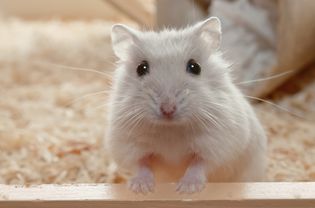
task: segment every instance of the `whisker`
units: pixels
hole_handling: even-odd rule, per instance
[[[108,104],[101,104],[103,105],[99,105],[95,107],[93,107],[93,110],[96,110],[104,108],[105,110],[105,107],[108,107]]]
[[[132,122],[133,125],[130,125],[129,134],[128,132],[128,137],[130,137],[130,136],[134,131],[141,123],[141,122],[143,119],[143,111],[138,112],[136,115],[137,116],[132,119],[133,120],[133,124]]]
[[[219,120],[217,116],[210,112],[215,112],[219,114],[221,114],[222,111],[229,111],[230,109],[228,106],[218,103],[213,102],[210,100],[206,98],[204,98],[203,101],[204,105],[205,105],[202,111],[204,114],[205,115],[217,125],[217,128],[221,127],[226,128],[226,126],[222,124]]]
[[[143,111],[139,108],[138,108],[132,112],[129,112],[128,115],[122,115],[119,119],[119,121],[117,118],[115,122],[119,124],[116,125],[119,125],[121,129],[125,131],[127,130],[129,132],[128,135],[129,138],[131,134],[138,125],[139,125],[143,118]]]
[[[102,94],[107,95],[105,94],[110,92],[107,90],[103,90],[101,91],[95,92],[87,94],[84,95],[79,97],[72,100],[67,104],[66,103],[65,107],[68,107],[82,100],[83,99],[93,96],[100,95]]]
[[[112,75],[108,74],[107,74],[104,72],[98,70],[86,68],[70,66],[58,64],[49,62],[35,61],[34,63],[46,65],[48,65],[61,68],[77,71],[90,72],[98,74],[104,76],[108,78],[112,78]]]
[[[100,101],[105,102],[107,103],[104,104],[104,103],[102,105],[94,106],[95,107],[91,106],[87,108],[94,108],[92,109],[96,110],[103,107],[109,107],[109,106],[114,104],[117,105],[122,105],[120,106],[124,107],[125,102],[107,102],[105,101],[108,101],[108,99],[105,99]],[[129,109],[135,106],[137,106],[140,104],[131,104],[133,105],[128,105],[128,107],[125,111],[129,112],[127,111],[131,110]],[[125,117],[126,115],[122,113],[122,117]]]
[[[291,73],[295,71],[296,70],[292,70],[288,71],[281,73],[271,76],[263,78],[256,79],[254,80],[250,80],[237,83],[234,84],[238,85],[249,84],[254,82],[258,82],[270,80],[278,78],[286,75]]]
[[[209,104],[209,106],[210,106],[214,105],[222,108],[223,109],[228,109],[229,107],[220,103],[216,103],[209,100],[209,99],[206,98],[202,101],[205,103]],[[219,110],[217,109],[213,108],[216,110]]]
[[[204,129],[208,131],[209,130],[209,126],[207,126],[205,121],[202,119],[201,120],[202,117],[193,113],[194,114],[192,114],[194,118],[199,122],[197,123],[201,123],[201,124],[204,128]]]
[[[233,111],[233,109],[231,109],[228,105],[224,105],[219,103],[215,103],[205,99],[204,102],[210,105],[206,106],[208,107],[212,110],[218,113],[219,114],[221,114],[222,111],[225,111],[230,113],[234,115],[243,116],[243,113],[238,111]]]
[[[193,120],[197,123],[201,123],[204,127],[206,129],[210,128],[209,127],[203,124],[205,123],[201,122],[198,116],[199,115],[196,115],[193,111],[192,116]]]
[[[251,99],[260,101],[271,105],[277,108],[278,109],[279,109],[288,113],[291,115],[299,118],[305,120],[314,121],[310,119],[308,119],[306,118],[301,115],[297,114],[293,112],[288,109],[285,108],[270,101],[256,97],[245,95],[243,96]]]
[[[219,129],[221,129],[222,127],[226,127],[225,126],[221,124],[218,120],[218,118],[209,112],[210,111],[204,110],[202,108],[203,115],[207,117],[211,122],[212,123]]]

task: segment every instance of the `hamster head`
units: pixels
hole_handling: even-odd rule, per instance
[[[200,116],[201,114],[206,115],[209,110],[209,104],[217,102],[216,98],[226,82],[227,66],[220,57],[219,49],[221,37],[221,25],[219,19],[214,16],[193,26],[180,30],[165,30],[158,32],[147,31],[143,32],[119,24],[112,27],[112,39],[113,49],[116,55],[120,59],[119,66],[116,72],[116,84],[119,89],[116,101],[118,110],[125,108],[126,112],[120,111],[127,116],[132,114],[137,115],[149,122],[165,124],[184,123]]]

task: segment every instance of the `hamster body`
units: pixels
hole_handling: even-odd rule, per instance
[[[118,68],[115,73],[114,84],[110,98],[109,119],[105,145],[110,154],[119,167],[134,171],[135,175],[129,182],[129,187],[136,192],[144,192],[153,191],[156,176],[160,182],[179,180],[177,188],[179,192],[191,193],[202,190],[206,182],[226,182],[259,181],[263,180],[266,164],[266,139],[265,134],[252,108],[232,80],[229,66],[222,57],[219,48],[221,37],[221,29],[220,22],[217,18],[213,17],[193,26],[180,30],[166,30],[159,32],[141,32],[122,25],[114,25],[112,31],[112,39],[114,52],[120,60]]]

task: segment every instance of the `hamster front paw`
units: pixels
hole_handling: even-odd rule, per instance
[[[139,193],[146,194],[154,191],[154,182],[153,178],[149,177],[142,177],[136,176],[130,180],[128,185],[129,189],[136,193]]]
[[[204,188],[207,180],[206,175],[207,175],[205,169],[204,161],[196,155],[194,155],[190,165],[189,166],[185,172],[184,176],[182,177],[177,185],[176,191],[180,193],[184,193],[191,194],[193,193],[202,191]]]
[[[146,168],[147,167],[142,167],[139,171],[137,175],[128,182],[129,190],[130,188],[133,192],[138,193],[146,194],[149,192],[153,192],[154,190],[154,178],[153,174],[150,169]]]
[[[184,193],[191,194],[193,193],[200,192],[204,189],[206,182],[206,180],[202,177],[189,175],[185,175],[179,182],[177,185],[176,191],[180,193]]]

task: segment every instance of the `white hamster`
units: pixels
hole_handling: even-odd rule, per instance
[[[114,52],[119,59],[118,67],[115,72],[113,89],[110,98],[109,119],[105,145],[110,154],[119,167],[134,171],[134,177],[130,179],[129,186],[133,191],[144,193],[153,191],[156,178],[160,176],[162,181],[179,180],[177,187],[177,192],[191,193],[201,191],[207,182],[226,182],[259,181],[264,180],[264,174],[266,166],[266,137],[262,127],[250,105],[231,79],[230,66],[223,59],[220,52],[221,30],[221,24],[219,18],[213,17],[181,30],[172,30],[168,29],[158,32],[149,31],[142,32],[120,24],[114,25],[112,29],[112,43]]]

